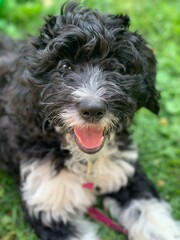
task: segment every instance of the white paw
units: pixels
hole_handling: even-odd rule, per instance
[[[78,218],[73,222],[71,223],[76,227],[77,235],[78,236],[68,239],[71,240],[99,240],[98,236],[97,238],[97,233],[98,229],[96,225],[92,223],[87,221],[84,219],[78,219]]]
[[[176,226],[173,227],[173,229],[170,229],[171,226],[168,226],[168,228],[166,230],[162,228],[163,229],[160,229],[150,228],[148,230],[146,226],[144,230],[143,226],[142,229],[132,229],[129,234],[129,240],[180,240],[180,233]]]
[[[83,181],[80,177],[64,169],[58,174],[54,174],[54,171],[51,162],[47,162],[40,164],[35,162],[28,165],[21,165],[21,173],[22,177],[26,172],[30,172],[29,173],[26,179],[21,188],[22,193],[22,197],[29,211],[32,216],[38,217],[40,212],[42,212],[41,217],[44,224],[47,225],[53,220],[57,221],[60,219],[65,222],[69,221],[72,217],[80,212],[85,212],[87,208],[93,205],[95,201],[95,196],[92,191],[88,191],[82,187]]]
[[[134,201],[134,203],[130,205],[129,209],[126,210],[122,215],[123,221],[125,226],[128,230],[129,234],[129,239],[132,240],[180,240],[180,223],[175,221],[171,216],[169,206],[164,202],[157,201],[155,198],[151,200],[146,200]]]
[[[107,197],[104,201],[104,207],[109,210],[109,212],[113,218],[114,218],[127,229],[129,238],[129,240],[180,240],[180,223],[172,219],[170,208],[166,202],[160,201],[156,199],[145,199],[133,200],[129,206],[125,208],[121,208],[121,207],[116,200]]]

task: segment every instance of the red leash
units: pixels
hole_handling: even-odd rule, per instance
[[[106,216],[95,208],[93,207],[89,208],[88,207],[88,212],[91,217],[101,223],[102,223],[110,228],[111,228],[119,232],[125,234],[123,235],[128,235],[128,232],[122,227],[114,222],[108,217]]]
[[[108,217],[106,216],[95,208],[94,207],[90,207],[89,209],[88,207],[88,212],[91,217],[101,223],[102,223],[110,228],[111,228],[127,236],[128,234],[128,232],[122,227],[114,222]],[[93,190],[94,186],[93,183],[85,183],[81,186],[84,186],[82,187],[90,190]]]

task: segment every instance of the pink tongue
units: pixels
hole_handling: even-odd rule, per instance
[[[98,147],[102,144],[103,140],[103,129],[95,127],[96,126],[91,126],[83,128],[81,127],[74,127],[74,131],[75,135],[79,142],[82,146],[88,149],[93,149]]]

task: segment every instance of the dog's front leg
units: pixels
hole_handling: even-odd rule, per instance
[[[153,185],[147,178],[142,171],[138,165],[135,174],[132,178],[127,186],[122,188],[120,191],[109,195],[105,197],[104,203],[105,207],[109,210],[110,214],[120,222],[128,231],[130,240],[180,240],[180,224],[174,220],[171,216],[170,208],[158,195]]]
[[[27,219],[30,223],[37,235],[43,240],[97,240],[96,232],[96,228],[94,225],[83,219],[83,212],[94,203],[95,198],[92,192],[87,190],[82,187],[83,181],[82,179],[74,174],[67,171],[67,169],[63,168],[58,172],[54,169],[53,162],[48,159],[41,160],[37,159],[33,159],[32,161],[26,161],[21,163],[21,188],[22,200]]]

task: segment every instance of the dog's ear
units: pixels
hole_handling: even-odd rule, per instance
[[[160,106],[159,101],[160,95],[159,91],[156,90],[155,87],[150,86],[149,91],[150,91],[150,95],[145,105],[145,107],[151,111],[155,114],[158,115],[158,114],[160,110]]]
[[[127,60],[127,62],[129,61],[133,63],[134,65],[133,61],[137,61],[137,67],[141,61],[142,65],[143,65],[143,69],[140,70],[143,71],[144,79],[144,87],[146,90],[146,96],[142,98],[138,104],[139,108],[143,106],[150,110],[151,111],[157,115],[160,109],[159,105],[159,101],[160,95],[155,86],[156,82],[156,60],[153,51],[146,42],[143,37],[136,33],[133,33],[129,32],[130,20],[128,16],[126,15],[108,15],[106,19],[106,27],[113,32],[114,35],[117,40],[125,39],[123,41],[127,44],[133,53],[132,55],[136,58],[133,60]],[[138,66],[137,69],[139,68]]]
[[[137,34],[134,35],[138,38],[138,43],[135,44],[138,51],[140,55],[143,60],[144,66],[143,65],[144,77],[144,82],[146,86],[147,90],[147,98],[144,105],[145,107],[155,114],[158,114],[160,109],[159,98],[160,100],[160,94],[158,90],[156,88],[156,65],[157,63],[153,50],[142,37]]]

